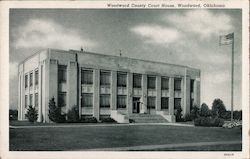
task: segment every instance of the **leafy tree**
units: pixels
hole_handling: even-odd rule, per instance
[[[191,109],[190,116],[192,120],[193,120],[199,117],[200,116],[199,112],[200,114],[200,108],[196,105],[194,105],[192,111]]]
[[[204,116],[205,117],[211,116],[211,113],[209,108],[206,103],[203,103],[201,106],[200,112],[200,116]]]
[[[24,115],[28,118],[29,122],[35,122],[36,121],[38,117],[38,113],[37,110],[30,105],[29,106],[29,107],[26,114]]]
[[[55,100],[53,96],[52,98],[49,102],[49,115],[48,115],[50,120],[57,123],[64,122],[65,120],[65,115],[64,117],[61,113],[61,111],[60,107],[56,106]]]
[[[222,100],[218,98],[219,99],[215,99],[212,104],[212,110],[215,115],[216,113],[218,117],[221,118],[223,113],[226,111],[225,105],[224,104]]]
[[[71,110],[68,111],[67,116],[67,121],[70,122],[79,122],[80,118],[79,120],[79,110],[77,106],[73,106],[71,109]]]

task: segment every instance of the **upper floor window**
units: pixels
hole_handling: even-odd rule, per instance
[[[66,70],[67,66],[61,65],[59,65],[58,68],[58,81],[59,83],[64,82],[66,82],[67,78],[67,68]]]
[[[162,77],[161,80],[161,89],[164,90],[168,90],[169,88],[169,78],[165,77]]]
[[[100,72],[100,85],[110,85],[110,72]]]
[[[147,82],[148,86],[148,89],[155,89],[156,87],[156,77],[152,76],[148,76],[148,84]]]
[[[110,95],[107,94],[103,95],[105,94],[101,95],[100,96],[100,107],[103,108],[109,108],[110,106]]]
[[[190,92],[193,92],[194,90],[194,80],[191,80],[190,83]]]
[[[33,85],[33,72],[31,72],[30,75],[30,80],[29,78],[30,82],[29,80],[30,84],[29,82],[31,88]]]
[[[119,72],[118,74],[117,72],[117,86],[120,87],[126,87],[127,83],[127,75],[128,74]]]
[[[35,73],[35,85],[38,85],[38,70],[36,70]]]
[[[25,88],[29,87],[28,86],[28,75],[25,75]]]
[[[141,88],[142,75],[138,74],[133,74],[133,88]]]
[[[181,90],[181,79],[175,79],[174,82],[174,90],[179,91]]]
[[[81,83],[84,84],[93,84],[93,71],[91,70],[82,70],[81,73]]]
[[[93,95],[88,93],[84,93],[86,94],[82,94],[81,105],[81,107],[92,107],[93,105]]]

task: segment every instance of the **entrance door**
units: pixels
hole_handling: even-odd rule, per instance
[[[133,113],[139,113],[140,111],[140,104],[139,99],[141,98],[134,97],[133,100]]]

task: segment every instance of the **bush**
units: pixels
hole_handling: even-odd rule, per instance
[[[222,127],[224,123],[224,120],[220,118],[204,117],[200,117],[194,120],[194,122],[195,126],[201,126],[212,127],[210,126],[217,127]]]
[[[117,123],[115,120],[110,117],[105,117],[107,118],[103,118],[102,117],[101,122],[106,123]]]
[[[29,107],[26,114],[24,115],[28,118],[29,122],[35,122],[36,121],[38,117],[38,113],[37,110],[30,105],[29,106]]]
[[[206,106],[208,105],[204,103],[201,105],[200,112],[200,116],[206,117],[211,116],[211,112],[208,106]]]
[[[226,110],[226,109],[224,104],[222,100],[220,99],[215,99],[212,104],[212,110],[214,113],[213,112],[214,116],[216,113],[218,117],[221,118],[222,118],[222,114],[227,111]]]
[[[190,116],[192,120],[193,120],[199,117],[201,115],[199,114],[200,110],[199,107],[196,105],[195,104],[192,110],[191,109]]]
[[[92,116],[88,117],[82,117],[80,120],[81,123],[97,123],[98,122],[96,118]]]
[[[185,122],[188,121],[192,121],[192,118],[190,114],[186,114],[183,119]]]
[[[79,110],[77,106],[74,106],[68,111],[67,116],[67,122],[73,122],[71,123],[79,122]]]
[[[57,123],[61,123],[66,121],[65,116],[66,115],[62,115],[61,112],[61,108],[57,106],[56,105],[55,101],[54,100],[54,96],[49,102],[49,113],[48,115],[50,120]]]
[[[18,110],[14,110],[10,109],[9,112],[9,120],[17,120],[18,118]]]
[[[233,114],[234,119],[241,120],[242,120],[242,110],[238,111],[234,111]]]

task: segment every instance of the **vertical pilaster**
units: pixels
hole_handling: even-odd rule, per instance
[[[19,71],[18,76],[18,120],[23,120],[22,116],[23,108],[22,99],[24,95],[24,93],[22,89],[23,87],[23,76],[24,76],[22,72]]]
[[[67,66],[67,93],[66,108],[66,112],[68,112],[73,106],[77,106],[77,62],[74,62],[70,61]]]
[[[183,89],[184,99],[183,97],[184,105],[183,113],[184,117],[185,115],[190,113],[190,78],[189,76],[185,76],[183,80],[184,80],[184,91]]]
[[[132,103],[133,97],[133,74],[129,72],[127,74],[127,108],[128,114],[132,114],[133,110],[133,101]]]
[[[194,82],[194,104],[197,104],[195,105],[200,106],[200,78],[196,78]]]
[[[142,74],[142,101],[140,113],[146,113],[147,111],[147,75],[146,74]]]
[[[115,71],[111,71],[111,110],[116,110],[117,108],[117,72]]]
[[[38,72],[38,120],[36,121],[41,122],[42,122],[42,72],[43,74],[42,69],[42,65],[43,64],[39,63]]]
[[[81,93],[83,92],[81,92],[82,90],[81,86],[82,88],[81,83],[81,68],[79,65],[78,70],[78,103],[79,113],[79,117],[81,117],[82,109],[81,103],[82,95]]]
[[[93,84],[94,88],[93,97],[93,115],[99,122],[100,110],[100,70],[98,69],[94,69],[93,74],[94,77],[93,82],[94,80]]]
[[[156,76],[156,111],[160,111],[161,109],[161,76]]]
[[[169,80],[169,115],[174,115],[174,77],[170,77]]]

